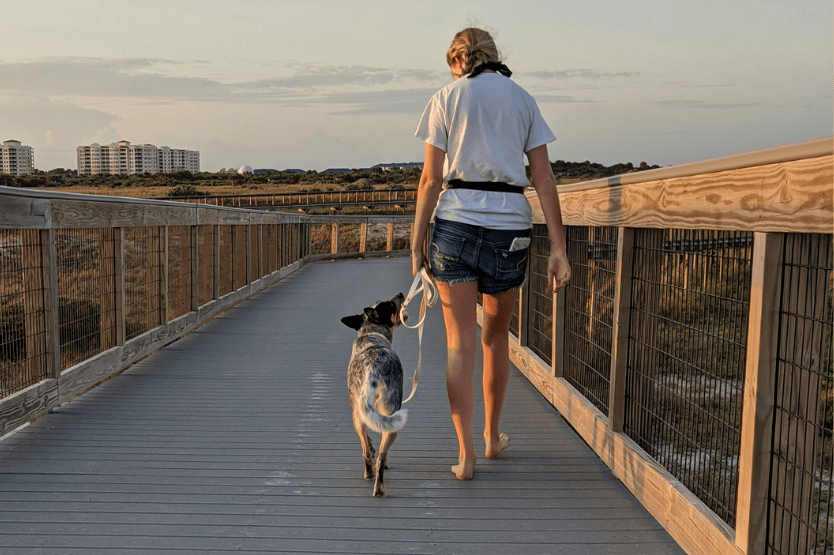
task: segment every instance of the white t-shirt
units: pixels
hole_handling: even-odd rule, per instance
[[[464,76],[438,91],[429,102],[418,125],[415,136],[447,153],[444,165],[444,183],[451,180],[504,182],[524,188],[529,185],[525,170],[524,153],[555,140],[555,136],[544,121],[532,96],[510,79],[497,73],[483,73],[472,79]],[[476,225],[491,229],[525,229],[531,226],[532,211],[524,194],[493,192],[464,189],[444,189],[441,193],[434,215],[443,219]]]

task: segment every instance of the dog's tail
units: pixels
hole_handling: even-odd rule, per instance
[[[372,375],[365,383],[362,397],[363,401],[363,409],[362,413],[366,424],[372,429],[380,433],[387,433],[396,432],[402,429],[406,425],[408,409],[401,409],[388,416],[381,414],[376,406],[377,388],[379,381],[377,377]],[[389,406],[400,406],[400,400],[394,404],[394,399],[384,399]],[[383,393],[384,396],[389,396],[394,393],[389,390]],[[401,390],[398,395],[401,397]]]

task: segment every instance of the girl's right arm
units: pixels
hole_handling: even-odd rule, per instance
[[[436,205],[441,191],[443,180],[443,166],[446,153],[442,150],[425,142],[424,164],[418,188],[415,214],[414,231],[411,244],[412,268],[412,275],[416,276],[422,266],[430,267],[423,255],[423,245],[431,216]]]

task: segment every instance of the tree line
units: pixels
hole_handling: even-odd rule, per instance
[[[311,170],[305,172],[293,171],[268,171],[256,174],[226,174],[207,172],[192,173],[185,170],[169,173],[122,175],[78,175],[77,171],[58,168],[47,172],[39,171],[27,176],[12,176],[0,173],[0,186],[31,188],[107,187],[112,188],[170,187],[174,196],[212,194],[205,190],[214,186],[231,185],[255,189],[259,185],[309,185],[309,191],[322,190],[321,186],[327,186],[331,189],[352,190],[382,186],[397,188],[417,185],[422,168],[413,167],[405,169],[353,169],[340,173],[324,173]],[[582,162],[571,162],[557,160],[550,164],[558,181],[567,180],[590,180],[658,168],[643,162],[636,166],[631,163],[620,163],[609,166],[588,161]]]

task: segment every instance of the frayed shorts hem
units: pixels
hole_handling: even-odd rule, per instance
[[[484,288],[479,285],[478,290],[479,293],[490,295],[496,295],[508,292],[517,292],[523,287],[524,283],[518,285],[514,285],[507,287],[498,287]],[[478,279],[464,278],[453,278],[449,279],[432,276],[435,282],[447,284],[468,283],[478,283]]]
[[[429,259],[433,276],[436,281],[444,283],[456,283],[477,282],[478,293],[493,295],[516,290],[524,285],[529,254],[529,241],[521,248],[514,248],[514,241],[530,238],[531,229],[509,230],[493,230],[462,223],[436,219],[429,250]]]

